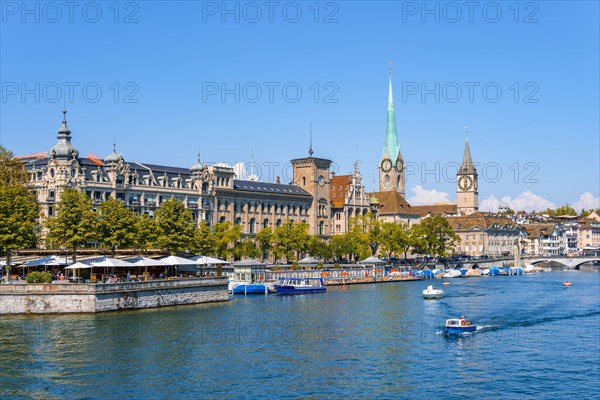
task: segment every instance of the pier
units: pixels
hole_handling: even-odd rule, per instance
[[[229,301],[228,281],[227,277],[160,280],[137,282],[90,284],[53,283],[47,284],[20,284],[0,285],[0,314],[24,314],[69,313],[92,313],[132,309],[154,308],[168,306],[225,301]]]

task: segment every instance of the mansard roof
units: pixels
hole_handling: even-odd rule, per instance
[[[286,195],[298,195],[311,197],[310,193],[296,185],[292,185],[272,183],[253,181],[234,179],[233,183],[234,187],[234,190],[275,194]]]

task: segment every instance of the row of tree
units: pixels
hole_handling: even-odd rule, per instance
[[[330,261],[344,259],[355,261],[376,254],[387,257],[404,255],[408,252],[441,256],[451,253],[458,239],[445,219],[441,217],[429,217],[420,224],[411,226],[380,221],[372,214],[356,217],[351,223],[349,231],[342,235],[336,235],[327,240],[308,234],[309,224],[289,221],[280,226],[263,228],[257,235],[243,236],[241,226],[226,222],[217,224],[212,227],[202,224],[197,227],[190,211],[179,201],[173,198],[163,202],[152,219],[147,214],[138,215],[117,199],[109,199],[94,210],[90,198],[83,192],[73,189],[66,189],[61,195],[54,217],[40,219],[40,208],[28,185],[26,172],[21,162],[5,149],[1,149],[0,176],[0,244],[5,252],[11,249],[35,247],[40,236],[42,225],[45,230],[45,247],[72,249],[75,258],[77,249],[94,246],[111,249],[137,249],[142,253],[149,249],[161,248],[173,253],[186,251],[223,258],[251,258],[297,260],[305,253]]]

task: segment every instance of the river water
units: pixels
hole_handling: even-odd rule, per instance
[[[501,276],[451,280],[443,300],[422,300],[421,293],[428,281],[329,288],[328,293],[297,296],[235,296],[231,302],[89,315],[0,316],[0,398],[64,399],[69,398],[127,399],[194,398],[392,398],[597,399],[600,395],[600,273],[579,271],[564,271],[509,277]],[[445,319],[463,315],[481,328],[468,336],[447,338],[439,333]],[[562,286],[566,279],[574,284],[569,289]]]

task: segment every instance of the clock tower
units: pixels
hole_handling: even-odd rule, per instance
[[[396,191],[403,196],[405,195],[405,177],[404,162],[399,147],[396,128],[395,114],[393,101],[391,71],[391,67],[389,70],[389,84],[388,105],[387,120],[386,139],[380,163],[378,167],[379,171],[379,191]]]
[[[457,173],[457,209],[459,215],[468,215],[478,211],[478,175],[472,160],[470,150],[468,138],[468,130],[465,130],[467,134],[463,159],[462,163]]]

